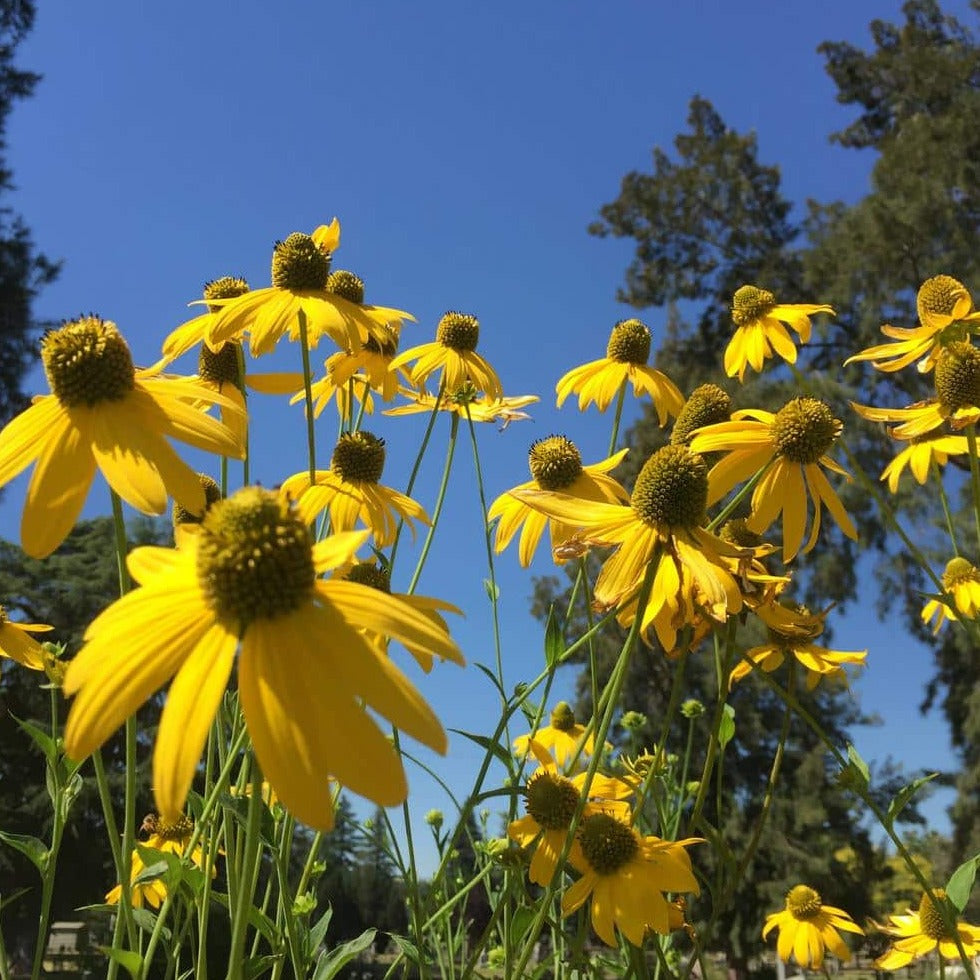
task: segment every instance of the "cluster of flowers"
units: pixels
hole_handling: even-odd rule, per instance
[[[384,442],[359,427],[376,400],[409,399],[387,413],[450,411],[473,421],[512,421],[536,397],[506,398],[493,367],[477,351],[480,323],[470,314],[449,312],[440,320],[435,341],[398,352],[405,311],[367,304],[359,276],[330,267],[341,237],[337,220],[308,234],[293,233],[274,248],[271,287],[252,291],[242,279],[221,278],[205,286],[205,312],[171,333],[155,366],[139,370],[115,324],[89,315],[45,335],[41,355],[50,389],[0,433],[0,487],[34,464],[22,517],[22,544],[29,555],[47,557],[74,527],[98,468],[118,497],[147,514],[162,514],[173,496],[177,548],[138,548],[127,557],[137,587],[96,617],[64,678],[65,694],[74,695],[65,732],[65,749],[77,760],[89,755],[172,677],[154,748],[155,838],[187,841],[183,809],[213,717],[235,669],[241,706],[260,767],[286,809],[312,827],[331,827],[334,796],[332,780],[386,807],[403,801],[408,790],[400,756],[366,708],[437,751],[446,751],[445,731],[418,691],[387,657],[387,642],[397,638],[429,670],[434,656],[463,663],[441,613],[458,611],[439,599],[393,594],[384,549],[395,545],[401,524],[430,523],[420,504],[383,484]],[[794,397],[777,412],[741,408],[717,385],[703,385],[685,399],[672,380],[649,365],[651,331],[637,319],[614,326],[605,357],[569,371],[556,385],[559,406],[571,395],[604,411],[628,390],[651,399],[663,427],[673,420],[669,443],[646,459],[630,493],[610,475],[626,451],[587,466],[572,440],[554,435],[530,447],[531,480],[498,497],[490,509],[499,553],[519,534],[519,561],[528,565],[547,528],[555,561],[562,564],[594,547],[611,548],[592,591],[596,603],[676,657],[737,615],[756,616],[768,637],[733,666],[731,684],[757,667],[772,673],[789,660],[802,666],[809,688],[826,679],[846,683],[845,665],[862,665],[866,651],[834,651],[817,644],[828,611],[812,612],[787,598],[791,572],[767,565],[778,548],[762,538],[780,521],[783,564],[816,546],[823,508],[850,539],[858,534],[827,476],[848,477],[831,455],[844,427],[829,405],[811,396]],[[511,838],[534,851],[529,873],[536,884],[550,884],[563,857],[580,876],[561,903],[568,914],[591,898],[591,919],[599,937],[614,945],[616,927],[637,946],[649,929],[663,934],[683,923],[682,908],[665,894],[699,891],[684,841],[640,835],[633,823],[644,802],[640,782],[576,770],[596,749],[586,729],[558,716],[518,747],[541,766],[526,783],[527,815],[508,827]],[[919,328],[882,328],[893,341],[855,355],[888,372],[918,361],[920,372],[934,371],[936,396],[900,410],[854,407],[868,419],[898,423],[891,434],[909,444],[882,475],[894,491],[906,465],[920,482],[953,454],[977,455],[972,425],[980,416],[980,353],[970,339],[980,321],[965,286],[939,275],[919,290]],[[225,457],[246,457],[248,388],[306,401],[310,439],[310,468],[285,478],[277,493],[249,485],[226,498],[214,481],[193,472],[172,449],[170,438]],[[797,350],[786,324],[806,343],[814,314],[833,314],[829,306],[778,304],[772,292],[749,284],[736,291],[731,312],[737,329],[724,357],[725,371],[740,380],[775,355],[794,365]],[[818,965],[825,948],[846,952],[834,928],[860,929],[802,885],[765,929],[781,926],[779,952]],[[980,605],[980,571],[956,555],[923,618],[975,617]],[[304,373],[246,376],[243,341],[254,358],[270,352],[284,335],[302,346]],[[0,608],[0,649],[29,668],[44,668],[44,652],[31,634],[47,627],[11,622]],[[333,401],[344,425],[327,470],[315,468],[314,419]],[[896,952],[881,961],[889,969],[923,948],[909,920],[898,917]],[[199,372],[188,379],[166,373],[171,361],[199,345]],[[307,356],[326,337],[337,346],[314,381]],[[331,532],[318,540],[309,527],[325,512]],[[357,559],[370,538],[376,557]],[[733,516],[747,497],[747,516]]]

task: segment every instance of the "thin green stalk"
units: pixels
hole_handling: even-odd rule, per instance
[[[773,464],[772,459],[756,472],[724,507],[707,525],[708,531],[713,531],[720,526],[727,520],[740,504],[752,491]]]
[[[588,653],[591,702],[593,713],[598,709],[599,694],[598,668],[594,641],[590,638],[588,645]],[[579,558],[579,577],[583,584],[585,602],[584,605],[588,629],[590,632],[594,624],[591,591],[589,585],[586,564],[586,558]],[[621,391],[625,391],[625,383]]]
[[[566,862],[582,817],[592,783],[599,767],[602,756],[601,747],[604,743],[614,717],[628,670],[628,665],[639,637],[642,620],[651,593],[659,556],[659,549],[648,564],[637,602],[637,607],[633,622],[615,666],[604,696],[606,703],[605,711],[593,738],[597,749],[593,754],[586,772],[582,789],[557,866],[561,868]],[[540,898],[538,911],[524,938],[524,949],[513,971],[513,976],[523,976],[548,913],[548,909],[556,892],[561,875],[556,873]]]
[[[930,461],[931,473],[935,480],[937,485],[952,549],[955,558],[959,556],[959,552],[948,500],[945,490],[940,469],[935,459],[933,457]]]
[[[0,980],[11,980],[9,965],[2,929],[0,929]]]
[[[421,575],[431,547],[447,493],[458,433],[459,418],[454,412],[451,417],[451,423],[445,463],[443,472],[435,503],[432,512],[431,519],[416,567],[406,591],[410,595],[414,593]],[[392,554],[392,563],[394,556],[394,548]]]
[[[980,550],[980,462],[978,462],[977,453],[976,423],[970,423],[965,430],[968,446],[968,456],[969,460],[975,524],[978,542],[978,550]]]
[[[301,307],[298,311],[299,337],[302,356],[308,449],[309,471],[309,478],[311,486],[315,484],[316,454],[313,401],[311,388],[312,374],[310,360],[306,315]]]
[[[468,405],[465,406],[473,453],[478,492],[481,510],[485,545],[486,549],[490,589],[496,674],[501,690],[505,689],[502,660],[502,645],[500,632],[498,590],[496,582],[494,554],[491,529],[487,519],[488,509],[475,429]],[[504,734],[510,743],[509,725]]]
[[[232,917],[232,933],[228,964],[228,980],[240,980],[243,976],[243,953],[248,924],[248,913],[251,909],[254,880],[254,870],[260,857],[260,835],[262,808],[262,776],[255,758],[251,762],[251,793],[248,803],[245,837],[245,852]]]
[[[420,468],[432,434],[444,391],[444,381],[440,387],[435,399],[427,424],[420,447],[413,464],[405,491],[406,496],[411,496]],[[400,520],[389,558],[389,565],[393,567],[401,535],[404,528],[404,520]]]
[[[625,377],[618,391],[617,399],[607,457],[612,456],[616,450],[626,391],[628,381]]]

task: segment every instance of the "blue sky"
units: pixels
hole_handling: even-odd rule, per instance
[[[610,327],[632,312],[614,300],[631,252],[629,242],[593,239],[584,230],[630,169],[648,169],[652,146],[669,147],[696,92],[711,100],[731,127],[758,132],[761,160],[780,164],[789,197],[854,200],[867,191],[871,156],[830,146],[826,135],[854,117],[837,103],[815,46],[827,38],[868,45],[870,18],[901,19],[895,0],[665,3],[503,2],[493,4],[372,2],[266,4],[134,3],[79,4],[70,0],[45,0],[19,61],[44,76],[35,96],[15,109],[7,135],[17,191],[12,199],[48,256],[65,260],[62,276],[39,297],[37,314],[56,320],[92,311],[117,322],[141,363],[154,361],[165,334],[183,319],[205,280],[236,273],[264,287],[272,242],[340,216],[344,236],[334,264],[364,276],[368,300],[413,311],[419,322],[405,329],[403,345],[426,341],[446,309],[474,311],[482,322],[480,351],[496,366],[508,394],[540,393],[532,422],[480,429],[480,451],[490,498],[527,479],[526,454],[530,441],[558,431],[575,439],[588,463],[604,457],[611,419],[554,406],[553,383],[570,367],[603,355]],[[836,639],[844,649],[869,647],[869,668],[854,689],[885,724],[857,733],[858,748],[870,759],[891,754],[911,768],[949,765],[950,748],[942,718],[917,713],[932,658],[894,625],[877,622],[870,590],[864,605],[837,622]],[[464,441],[457,455],[451,498],[420,590],[455,602],[468,612],[455,634],[469,659],[492,664],[484,556],[470,448]],[[511,550],[498,558],[507,686],[536,675],[542,663],[542,633],[527,611],[531,583]],[[477,670],[440,666],[428,677],[405,665],[448,726],[487,732],[495,721],[493,692]],[[306,465],[302,411],[256,397],[254,474],[268,485]],[[389,442],[385,482],[403,488],[422,421],[385,419],[367,425]],[[464,794],[478,756],[456,736],[446,759],[435,763],[448,784]],[[430,508],[442,465],[446,429],[442,427],[422,471],[417,498]],[[24,483],[21,478],[0,505],[0,533],[15,538]],[[413,811],[446,805],[426,776],[411,774]],[[298,350],[285,344],[255,370],[298,370]],[[108,511],[106,488],[97,483],[86,513]],[[320,456],[326,460],[335,434],[330,423],[320,426]],[[946,827],[942,796],[926,807],[937,827]],[[665,316],[653,309],[643,314],[657,337]],[[545,575],[551,565],[541,557],[531,571]]]

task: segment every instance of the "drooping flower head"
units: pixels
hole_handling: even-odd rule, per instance
[[[479,339],[480,323],[475,315],[450,310],[441,318],[437,327],[435,342],[419,345],[401,353],[388,364],[390,369],[402,368],[414,360],[414,366],[409,370],[412,385],[424,388],[430,376],[441,370],[437,387],[446,392],[454,392],[470,386],[490,399],[500,399],[503,395],[501,383],[494,369],[476,350]]]
[[[359,520],[373,532],[377,547],[389,546],[395,539],[399,520],[405,521],[414,534],[413,519],[425,524],[431,523],[424,509],[411,498],[380,483],[385,461],[384,440],[364,430],[343,434],[335,445],[329,470],[316,470],[315,481],[311,486],[308,472],[297,473],[283,482],[280,493],[286,498],[296,502],[298,516],[307,523],[312,523],[324,509],[328,509],[333,533],[353,530]]]
[[[787,600],[765,603],[755,608],[755,612],[766,626],[768,634],[767,642],[746,651],[743,658],[731,672],[730,685],[748,675],[755,665],[768,673],[776,670],[789,658],[795,659],[806,671],[806,687],[811,690],[824,678],[835,678],[847,683],[847,677],[843,668],[845,664],[863,665],[868,651],[836,651],[816,645],[813,641],[822,634],[829,609],[817,614],[812,613],[805,607]]]
[[[968,339],[969,334],[980,326],[980,312],[974,312],[971,295],[962,283],[949,275],[938,275],[926,280],[919,289],[916,302],[920,325],[912,329],[882,325],[881,332],[895,342],[872,346],[849,358],[845,363],[871,361],[874,368],[883,372],[896,372],[918,360],[918,370],[923,373],[932,369],[942,348],[949,343]]]
[[[299,315],[305,318],[308,343],[312,349],[323,336],[328,336],[342,349],[355,349],[363,339],[377,334],[390,322],[413,318],[405,311],[361,304],[328,287],[331,261],[340,240],[340,224],[335,218],[330,225],[321,225],[310,234],[294,232],[275,244],[271,265],[272,286],[264,289],[254,290],[235,299],[211,302],[221,307],[207,326],[206,341],[212,348],[248,333],[252,357],[269,353],[284,334],[296,341],[300,336]]]
[[[546,526],[549,531],[555,560],[561,563],[560,546],[575,532],[575,528],[547,518],[514,495],[515,490],[536,489],[563,493],[586,500],[606,501],[612,503],[625,502],[629,496],[616,480],[607,475],[626,457],[626,449],[598,463],[583,466],[580,452],[573,442],[564,436],[555,435],[533,442],[529,452],[529,468],[533,479],[498,497],[488,510],[488,521],[499,519],[496,533],[495,550],[500,554],[520,529],[519,560],[522,567],[528,567]]]
[[[945,903],[950,921],[955,919],[955,912],[943,889],[937,888],[930,894],[924,892],[916,911],[909,910],[907,914],[889,915],[890,925],[882,927],[882,931],[893,937],[893,945],[873,963],[877,969],[896,970],[906,966],[914,960],[928,955],[938,950],[939,956],[946,960],[957,960],[960,956],[956,941],[958,937],[968,958],[973,958],[980,954],[980,927],[959,921],[955,921],[955,932],[946,922],[938,907],[938,903]]]
[[[617,947],[616,928],[634,945],[640,947],[648,929],[664,935],[670,932],[673,917],[664,892],[700,892],[685,847],[699,840],[666,841],[653,836],[642,837],[627,821],[609,812],[597,812],[585,817],[579,826],[576,851],[572,863],[583,875],[566,891],[562,901],[562,915],[572,914],[591,897],[590,917],[594,931],[608,945]]]
[[[430,414],[435,410],[438,402],[438,410],[452,413],[464,419],[486,423],[502,422],[500,431],[504,431],[513,421],[528,420],[532,416],[520,410],[540,400],[537,395],[508,396],[492,399],[480,394],[470,382],[461,388],[440,396],[420,391],[411,391],[403,388],[400,393],[409,398],[409,402],[384,411],[384,415],[394,416],[425,413]]]
[[[788,325],[797,333],[802,344],[809,343],[812,328],[810,316],[819,313],[834,315],[834,310],[828,305],[796,304],[779,304],[772,292],[754,285],[742,285],[733,296],[732,315],[736,330],[725,352],[724,363],[726,374],[743,382],[746,369],[749,365],[757,372],[761,372],[765,361],[777,354],[790,364],[795,364],[797,356],[796,347],[784,324]]]
[[[786,963],[793,956],[801,968],[821,969],[827,949],[844,962],[850,959],[850,951],[839,934],[838,929],[862,935],[864,931],[842,909],[824,905],[818,892],[809,886],[800,884],[788,891],[784,910],[768,915],[762,934],[764,940],[773,929],[778,929],[777,954]]]
[[[921,619],[926,624],[935,619],[933,630],[934,635],[938,634],[947,618],[975,620],[980,612],[980,570],[965,558],[958,556],[948,562],[941,579],[944,590],[948,598],[946,602],[939,599],[932,599],[922,608]]]
[[[44,648],[31,634],[52,631],[52,626],[11,621],[4,606],[0,604],[0,656],[7,657],[32,670],[45,670],[46,658]]]
[[[153,785],[159,811],[166,821],[180,815],[209,730],[238,654],[238,689],[243,712],[261,770],[291,813],[310,826],[328,829],[333,822],[333,798],[327,776],[386,807],[404,801],[407,788],[400,758],[366,709],[374,710],[408,734],[442,753],[447,745],[442,727],[419,693],[361,631],[365,629],[414,644],[454,660],[460,652],[444,630],[396,598],[354,582],[322,578],[323,573],[351,561],[367,532],[332,535],[314,545],[307,526],[279,495],[257,487],[247,487],[210,508],[197,534],[188,537],[181,549],[137,548],[127,557],[131,575],[142,585],[110,606],[88,627],[85,645],[69,666],[64,691],[73,697],[65,732],[66,752],[80,760],[96,749],[144,702],[173,676],[159,724],[153,758]]]
[[[846,536],[856,539],[857,531],[822,471],[824,467],[846,477],[846,472],[827,454],[839,437],[843,426],[824,402],[810,397],[796,397],[774,414],[761,410],[743,410],[735,412],[731,421],[708,426],[697,431],[691,441],[691,451],[699,453],[726,451],[727,455],[714,465],[709,476],[709,505],[717,502],[738,483],[753,476],[765,467],[765,472],[753,491],[748,529],[763,534],[779,516],[783,516],[783,557],[788,562],[802,549],[806,553],[815,545],[820,527],[821,505],[825,505]],[[804,545],[808,497],[812,498],[815,506],[810,533]]]
[[[44,335],[40,354],[52,394],[39,397],[0,432],[0,487],[36,461],[35,469],[28,487],[21,527],[23,549],[34,557],[45,558],[65,539],[81,512],[97,467],[120,497],[145,514],[164,514],[170,494],[191,512],[203,512],[205,496],[194,471],[178,457],[166,437],[176,438],[209,452],[241,459],[244,450],[232,431],[194,406],[217,404],[224,410],[236,411],[233,401],[197,382],[160,377],[134,367],[129,349],[114,323],[88,315]]]
[[[605,411],[624,384],[631,382],[635,396],[648,395],[652,398],[661,426],[665,425],[668,418],[677,415],[683,404],[683,396],[671,380],[664,374],[648,365],[651,348],[651,332],[645,324],[635,318],[618,322],[613,328],[607,347],[607,357],[575,367],[559,380],[556,387],[558,408],[572,394],[578,394],[580,411],[595,403],[600,412]]]
[[[184,855],[193,832],[193,822],[182,814],[171,822],[151,813],[144,819],[141,831],[148,834],[143,847],[166,854]],[[134,850],[131,857],[130,888],[130,901],[134,908],[142,908],[145,904],[158,909],[167,896],[166,884],[159,878],[146,878],[146,866],[139,850]],[[105,895],[106,904],[117,905],[122,897],[122,885],[118,884]],[[196,845],[190,858],[196,866],[203,867],[204,858],[202,846]],[[212,865],[211,876],[216,877],[216,870]]]

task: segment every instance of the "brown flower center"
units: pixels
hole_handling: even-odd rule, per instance
[[[635,857],[639,850],[639,840],[635,831],[628,825],[605,813],[595,813],[584,818],[579,829],[578,838],[584,857],[593,871],[600,875],[611,875],[623,868]]]
[[[41,341],[41,358],[50,387],[60,404],[68,408],[94,405],[123,399],[135,387],[135,371],[129,348],[114,323],[92,315],[65,323],[62,327],[48,332]]]
[[[843,426],[840,420],[836,419],[828,406],[820,400],[808,397],[797,397],[789,402],[778,411],[772,424],[772,430],[777,454],[802,465],[816,463],[831,447],[841,434]]]
[[[651,345],[651,333],[648,327],[641,321],[635,318],[621,321],[614,326],[607,347],[607,357],[615,361],[637,365],[646,365],[649,357]]]
[[[384,441],[365,430],[342,435],[336,445],[331,460],[331,469],[345,482],[363,482],[376,484],[380,481],[385,461]]]
[[[537,441],[531,446],[529,453],[529,466],[531,474],[541,489],[549,491],[560,491],[571,486],[583,471],[581,456],[577,448],[572,441],[563,436],[554,435]]]
[[[284,240],[276,243],[272,258],[272,282],[275,287],[295,291],[322,291],[326,289],[330,266],[330,255],[317,244],[310,235],[294,232]]]
[[[705,518],[708,489],[707,467],[701,456],[691,453],[687,447],[667,445],[652,454],[637,477],[631,499],[632,507],[639,518],[651,527],[664,528],[691,528],[699,526]]]

